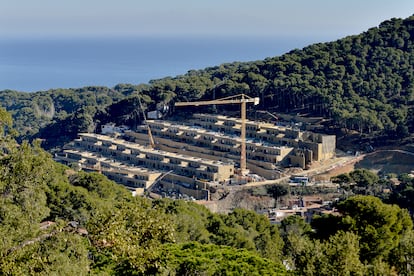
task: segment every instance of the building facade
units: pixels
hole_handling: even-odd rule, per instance
[[[314,161],[321,161],[335,157],[336,137],[333,135],[327,135],[261,122],[246,120],[246,148],[247,166],[251,171],[269,179],[278,178],[278,168],[293,166],[305,168]],[[179,153],[186,153],[197,156],[219,160],[233,160],[236,164],[240,159],[240,149],[241,145],[240,132],[240,119],[219,115],[195,114],[189,125],[177,124],[175,122],[150,120],[146,122],[150,128],[159,148]],[[138,127],[136,132],[127,132],[125,133],[139,143],[145,143],[149,140],[146,135],[147,131],[147,126]]]
[[[79,138],[68,144],[65,148],[62,153],[56,155],[55,159],[67,164],[73,164],[83,169],[89,170],[100,171],[112,179],[131,188],[148,188],[160,177],[164,174],[168,173],[163,179],[164,183],[171,182],[169,183],[181,184],[188,189],[205,189],[205,182],[216,182],[218,183],[226,181],[234,175],[234,165],[220,161],[201,158],[153,149],[118,138],[99,134],[81,133]]]

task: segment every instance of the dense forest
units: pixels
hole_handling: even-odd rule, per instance
[[[125,188],[96,173],[79,172],[53,161],[50,155],[40,147],[39,142],[18,144],[15,140],[11,114],[0,108],[0,234],[0,274],[5,275],[390,275],[394,274],[412,275],[414,265],[414,237],[413,222],[407,209],[414,211],[411,195],[414,187],[414,179],[406,175],[400,177],[400,182],[384,200],[370,195],[370,186],[382,185],[378,176],[363,170],[339,176],[334,180],[344,186],[365,188],[355,190],[355,195],[340,201],[336,206],[339,215],[327,215],[316,217],[309,225],[301,217],[293,216],[287,218],[279,225],[272,225],[268,218],[251,211],[236,209],[227,214],[215,214],[197,203],[166,199],[152,200],[134,196]]]
[[[37,137],[50,140],[49,147],[53,147],[57,139],[68,141],[75,136],[78,131],[90,131],[100,124],[110,120],[132,125],[137,124],[141,119],[139,115],[139,106],[135,98],[138,94],[152,110],[161,104],[170,104],[174,101],[186,101],[218,98],[242,93],[261,98],[261,104],[258,108],[276,112],[292,112],[312,116],[323,116],[330,119],[330,125],[347,130],[354,130],[372,137],[404,138],[414,131],[414,38],[414,16],[404,19],[391,19],[363,33],[327,43],[314,44],[302,49],[297,49],[280,56],[252,62],[235,62],[199,70],[193,70],[184,75],[156,80],[141,85],[121,84],[113,88],[99,87],[87,87],[79,89],[56,89],[34,93],[26,93],[8,90],[0,92],[0,105],[13,114],[16,129],[21,135],[20,140]]]
[[[12,113],[16,127],[21,136],[19,140],[36,137],[51,140],[49,147],[53,147],[56,139],[67,140],[74,137],[78,131],[91,131],[101,123],[110,120],[133,125],[140,121],[139,106],[135,97],[140,94],[146,105],[152,109],[161,104],[171,104],[175,101],[186,101],[218,98],[242,93],[262,98],[259,108],[275,112],[284,112],[314,116],[323,116],[330,119],[330,125],[345,130],[353,130],[371,137],[404,138],[414,131],[414,16],[404,19],[391,19],[358,35],[349,36],[333,42],[313,44],[300,50],[296,49],[281,56],[268,58],[264,60],[244,63],[236,62],[199,70],[193,70],[184,75],[156,80],[141,85],[121,84],[113,88],[97,87],[87,87],[79,89],[56,89],[34,93],[26,93],[7,90],[0,92],[0,105]]]
[[[399,175],[397,184],[366,170],[357,170],[334,178],[346,195],[335,206],[338,214],[315,217],[310,225],[297,215],[289,217],[274,226],[265,216],[238,208],[227,214],[217,214],[196,203],[166,199],[152,200],[133,196],[125,189],[99,174],[79,172],[55,162],[35,138],[43,138],[61,142],[69,140],[82,131],[92,131],[102,123],[112,121],[133,125],[142,120],[138,94],[144,106],[153,109],[160,104],[222,97],[242,93],[262,98],[259,108],[279,112],[290,112],[329,117],[332,125],[370,135],[402,138],[413,132],[414,124],[413,106],[414,96],[414,16],[406,19],[392,19],[359,35],[351,36],[334,42],[311,45],[301,50],[294,50],[282,56],[248,63],[232,63],[190,72],[185,75],[152,81],[145,85],[120,84],[113,88],[89,87],[78,89],[57,89],[34,93],[26,93],[7,90],[0,93],[0,151],[0,275],[412,275],[414,264],[413,196],[414,179],[408,175]],[[46,146],[55,147],[56,143],[46,141]]]
[[[0,91],[0,98],[1,106],[10,112],[13,117],[14,123],[14,128],[18,130],[19,134],[22,138],[30,138],[37,134],[40,130],[52,122],[78,118],[80,123],[82,121],[88,122],[82,114],[93,114],[98,110],[103,109],[107,106],[119,101],[127,96],[131,95],[134,91],[124,87],[123,85],[118,85],[113,88],[101,87],[86,87],[78,89],[55,89],[34,93],[26,93],[9,90]],[[82,126],[77,127],[82,129]]]

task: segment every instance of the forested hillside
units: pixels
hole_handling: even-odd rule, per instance
[[[228,214],[215,214],[195,203],[178,200],[151,200],[132,196],[130,192],[99,174],[74,171],[70,168],[54,162],[49,154],[40,148],[37,142],[32,145],[25,142],[19,145],[12,137],[11,116],[0,108],[0,232],[0,275],[7,275],[340,275],[412,275],[414,265],[414,234],[412,221],[407,210],[395,205],[385,204],[377,197],[358,195],[337,203],[339,214],[317,217],[310,226],[300,217],[292,216],[282,221],[280,226],[272,225],[267,218],[252,211],[237,209]],[[414,178],[405,177],[402,182],[403,189],[397,189],[393,201],[403,204],[412,210],[412,201],[403,199],[412,189]]]
[[[332,119],[331,125],[364,133],[394,137],[404,137],[414,130],[414,16],[406,19],[391,19],[361,34],[347,37],[330,43],[322,43],[311,45],[301,50],[294,50],[284,55],[248,63],[232,63],[190,72],[182,76],[152,81],[148,87],[144,87],[140,92],[150,96],[154,103],[173,101],[190,101],[202,98],[208,99],[225,97],[231,95],[242,93],[261,98],[261,105],[257,108],[280,112],[290,112],[321,116]]]
[[[406,19],[391,19],[361,34],[347,37],[333,42],[310,45],[301,50],[297,49],[281,56],[268,58],[264,60],[244,63],[231,63],[196,71],[190,71],[185,75],[151,81],[148,85],[118,85],[112,89],[91,87],[82,89],[60,89],[34,93],[20,93],[13,91],[0,91],[0,104],[12,113],[16,127],[24,137],[30,137],[45,129],[38,137],[48,139],[50,134],[54,133],[60,137],[72,137],[78,131],[92,130],[100,121],[113,120],[134,124],[139,120],[137,100],[118,101],[126,96],[130,96],[135,92],[140,93],[152,108],[161,103],[171,103],[175,101],[190,101],[202,98],[209,99],[243,93],[261,98],[261,103],[257,108],[280,112],[290,112],[322,116],[332,119],[329,123],[333,126],[373,136],[379,135],[391,138],[404,138],[414,131],[414,15]],[[107,106],[117,102],[117,108]]]
[[[13,115],[14,123],[14,128],[18,130],[21,138],[30,138],[35,135],[43,128],[51,123],[73,117],[77,118],[81,121],[85,119],[85,114],[95,114],[97,110],[103,109],[110,104],[117,102],[134,92],[129,86],[118,85],[113,88],[101,87],[86,87],[78,89],[54,89],[33,93],[27,93],[8,90],[0,91],[0,106],[4,108]],[[87,129],[82,129],[81,122],[77,127],[84,131]],[[75,128],[73,132],[77,132]]]
[[[185,75],[173,79],[169,78],[152,82],[147,93],[153,97],[167,94],[180,101],[194,100],[202,97],[211,99],[214,91],[216,98],[242,93],[260,97],[262,101],[260,108],[282,112],[291,112],[323,116],[333,119],[332,124],[364,133],[379,132],[389,135],[406,136],[414,127],[413,107],[414,95],[414,16],[406,19],[391,19],[359,35],[351,36],[332,42],[311,45],[301,50],[294,50],[284,55],[255,62],[225,64],[199,71],[192,71]]]

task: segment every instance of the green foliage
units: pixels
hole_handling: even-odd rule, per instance
[[[176,231],[175,232],[175,238],[176,242],[183,242],[196,241],[202,243],[210,243],[210,233],[206,228],[212,213],[206,208],[198,204],[181,200],[172,200],[164,199],[153,201],[153,207],[162,210],[171,217],[174,222]]]
[[[389,198],[388,201],[390,203],[396,204],[402,208],[406,208],[410,213],[413,218],[414,216],[414,178],[411,177],[406,174],[399,176],[399,181],[400,179],[401,183],[392,187],[392,193]]]
[[[204,207],[194,203],[177,200],[160,200],[154,202],[154,207],[161,210],[173,217],[175,228],[175,237],[177,242],[199,242],[203,244],[210,243],[221,245],[230,246],[234,248],[243,248],[257,253],[262,257],[270,259],[275,262],[280,262],[283,245],[277,226],[271,225],[267,218],[254,212],[240,209],[235,210],[229,214],[213,214]]]
[[[193,242],[192,243],[176,244],[169,244],[164,247],[167,255],[165,260],[167,275],[287,275],[286,271],[281,265],[270,260],[261,258],[255,254],[244,249],[236,250],[228,246],[208,245],[204,245]]]
[[[273,185],[271,186],[267,186],[267,193],[271,195],[273,198],[277,199],[281,197],[286,195],[288,192],[289,187],[284,185]]]
[[[213,214],[209,219],[209,223],[206,228],[211,234],[210,239],[214,244],[231,246],[237,248],[244,248],[250,250],[255,250],[263,257],[268,258],[276,262],[280,262],[282,253],[283,243],[276,225],[271,225],[269,221],[265,216],[256,214],[255,212],[241,209],[237,209],[227,215],[217,215]]]
[[[40,242],[36,242],[20,249],[3,258],[0,264],[0,270],[3,275],[68,275],[87,275],[89,271],[90,262],[88,258],[88,244],[87,239],[75,233],[65,232],[57,232],[56,234],[44,239]]]
[[[332,236],[328,240],[324,242],[304,240],[302,245],[295,249],[296,251],[295,261],[296,271],[301,275],[366,275],[364,266],[359,259],[359,245],[358,241],[359,237],[351,232],[344,232],[340,231]]]
[[[93,118],[96,112],[89,109],[101,109],[106,106],[118,101],[133,93],[140,86],[123,85],[119,85],[112,89],[104,87],[86,87],[78,89],[54,89],[33,93],[26,93],[9,90],[0,91],[0,106],[10,112],[14,120],[14,127],[19,133],[19,140],[28,139],[35,137],[48,138],[37,133],[46,127],[48,129],[42,130],[56,140],[59,136],[50,135],[57,131],[61,136],[66,134],[64,132],[77,134],[77,131],[87,131],[93,129]]]
[[[36,144],[33,148],[25,142],[19,148],[14,144],[10,144],[8,150],[8,154],[0,158],[0,218],[1,226],[0,230],[1,234],[4,238],[0,241],[0,248],[2,256],[7,249],[15,245],[25,239],[30,238],[37,233],[38,223],[43,219],[48,216],[49,210],[46,206],[46,195],[44,191],[47,183],[53,180],[48,174],[50,167],[50,161],[47,154]]]
[[[337,275],[365,275],[363,265],[360,260],[359,257],[360,250],[359,245],[359,236],[351,232],[345,232],[339,231],[338,233],[330,237],[329,240],[324,243],[324,254],[328,259],[327,264],[326,275],[330,275],[331,271],[336,271],[340,274]]]
[[[55,163],[48,154],[41,149],[38,143],[32,146],[27,143],[18,146],[15,141],[11,140],[3,146],[6,154],[0,157],[0,234],[2,238],[0,244],[0,275],[23,275],[32,274],[55,275],[62,269],[69,272],[84,274],[88,269],[87,251],[85,245],[85,240],[74,234],[66,233],[62,226],[58,226],[54,229],[44,232],[40,227],[40,223],[50,216],[51,210],[48,205],[49,187],[55,185],[63,178],[61,166]],[[5,136],[2,141],[8,141]]]
[[[65,117],[60,118],[56,118],[54,121],[40,129],[38,133],[32,136],[43,140],[42,146],[49,150],[69,142],[77,137],[78,133],[89,132],[94,132],[96,127],[94,120],[94,116],[97,111],[92,105],[88,107],[82,107],[75,112]]]
[[[412,238],[412,222],[407,212],[397,206],[383,203],[377,197],[360,195],[352,197],[338,204],[337,208],[342,216],[327,216],[317,217],[311,222],[315,232],[298,231],[302,227],[295,227],[294,231],[282,232],[285,244],[290,246],[285,247],[285,255],[288,261],[295,271],[302,275],[391,275],[395,274],[408,275],[412,274],[411,266],[413,262],[412,253],[413,249]],[[297,223],[297,219],[292,219],[282,224],[282,230],[288,226]]]
[[[146,104],[153,109],[159,104],[168,104],[174,101],[189,101],[203,99],[219,98],[242,93],[261,98],[260,109],[268,109],[278,112],[290,112],[324,116],[331,119],[331,126],[357,131],[368,135],[379,142],[384,141],[384,136],[394,139],[401,139],[410,135],[414,129],[413,103],[414,99],[414,72],[412,65],[414,50],[413,38],[414,21],[412,16],[405,19],[391,19],[358,35],[349,36],[333,42],[313,44],[300,50],[297,49],[278,57],[270,57],[261,61],[241,63],[237,62],[224,64],[202,70],[191,70],[187,74],[150,81],[148,85],[118,84],[114,88],[96,87],[88,87],[77,89],[56,89],[34,93],[22,93],[10,90],[0,91],[0,105],[11,113],[14,119],[14,126],[23,138],[30,138],[46,127],[42,135],[36,137],[47,138],[59,129],[66,129],[69,134],[93,129],[94,123],[98,125],[109,120],[134,126],[138,122],[137,103],[131,96],[136,93],[140,94]],[[81,107],[93,107],[96,112],[85,112]],[[48,146],[53,147],[58,136],[53,136]],[[234,106],[222,106],[218,109],[234,109]]]
[[[313,229],[315,229],[315,237],[321,239],[327,239],[332,235],[333,235],[339,230],[347,230],[345,226],[341,223],[342,221],[342,217],[330,214],[320,216],[316,215],[313,219],[311,223]]]
[[[393,261],[401,275],[412,275],[414,272],[414,230],[405,232],[401,238],[401,239],[398,247],[394,249],[391,257]]]
[[[51,185],[47,192],[47,196],[48,206],[50,210],[50,213],[47,219],[52,220],[63,219],[67,221],[76,221],[84,225],[90,218],[94,214],[94,210],[98,208],[98,201],[92,201],[86,190],[78,187],[75,187],[64,181]]]
[[[329,234],[334,233],[338,230],[352,231],[360,237],[360,252],[361,260],[371,262],[382,259],[387,260],[391,251],[398,247],[401,237],[408,231],[412,230],[412,222],[407,211],[395,205],[390,205],[382,203],[380,199],[372,196],[354,196],[338,204],[337,209],[342,215],[342,217],[335,219],[328,217],[323,217],[318,220],[313,225],[316,229],[317,234],[329,232]],[[320,237],[326,238],[326,235],[320,235]]]
[[[160,266],[160,262],[161,254],[160,247],[162,243],[173,241],[173,234],[172,223],[168,217],[157,210],[150,209],[148,204],[140,199],[136,199],[129,202],[122,202],[122,204],[113,206],[112,210],[98,211],[89,221],[87,225],[88,231],[90,232],[89,237],[94,247],[93,257],[98,261],[93,264],[94,270],[97,274],[100,271],[111,271],[119,275],[144,275],[148,272]]]
[[[284,260],[288,263],[290,267],[295,268],[296,265],[301,268],[304,266],[300,264],[301,257],[304,253],[307,248],[312,245],[312,243],[308,235],[310,234],[312,230],[309,224],[306,223],[302,217],[296,215],[292,215],[287,217],[283,219],[280,225],[280,230],[281,236],[284,242],[283,252],[283,256]]]
[[[342,185],[347,184],[353,183],[352,182],[353,180],[351,176],[347,173],[343,173],[343,174],[338,175],[331,178],[331,180],[333,183],[337,183]]]
[[[173,230],[170,218],[157,209],[153,209],[147,200],[132,197],[126,189],[97,174],[76,173],[61,165],[54,162],[49,155],[40,148],[39,144],[30,145],[26,142],[19,146],[14,142],[8,142],[5,146],[5,154],[0,157],[0,233],[2,237],[0,244],[0,275],[24,275],[29,274],[52,275],[84,275],[91,271],[133,275],[135,273],[143,274],[156,266],[161,252],[159,248],[162,243],[173,241]],[[50,227],[41,228],[40,223],[46,220],[52,220]],[[83,235],[88,234],[87,240]],[[7,141],[5,136],[2,140]]]
[[[380,180],[379,179],[378,175],[366,169],[357,169],[349,173],[349,175],[354,182],[359,186],[364,187],[372,185],[375,183],[376,183]]]
[[[377,174],[369,170],[365,169],[357,169],[349,173],[341,174],[331,178],[334,183],[338,183],[343,190],[349,195],[356,194],[369,195],[373,195],[385,200],[388,198],[389,194],[383,192],[392,188],[392,183],[388,177],[384,177],[380,178]]]
[[[76,174],[71,175],[69,178],[70,183],[74,186],[84,187],[89,193],[103,199],[109,199],[115,201],[131,197],[128,191],[112,181],[111,181],[103,175],[98,173],[86,173],[81,171]]]
[[[305,222],[303,218],[297,215],[293,215],[287,217],[283,219],[280,225],[280,227],[281,235],[286,237],[288,234],[293,233],[298,234],[296,235],[302,236],[307,235],[311,233],[312,229],[309,224]]]
[[[5,109],[0,107],[0,134],[2,137],[5,128],[7,127],[11,127],[12,123],[12,119],[11,114],[6,111]]]

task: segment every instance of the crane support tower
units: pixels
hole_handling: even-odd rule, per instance
[[[148,136],[149,140],[149,147],[153,149],[155,148],[155,144],[150,127],[147,122],[147,121],[144,109],[142,104],[140,95],[138,95],[138,98],[140,106],[141,112],[142,110],[143,118],[144,122],[147,127]]]
[[[257,97],[253,98],[248,96],[244,94],[239,94],[237,95],[231,96],[219,99],[206,101],[182,102],[176,102],[174,105],[178,107],[183,106],[198,106],[209,105],[232,104],[241,104],[241,147],[240,154],[241,152],[240,161],[240,174],[245,176],[248,172],[246,164],[246,103],[252,103],[255,105],[259,105],[259,98]]]

